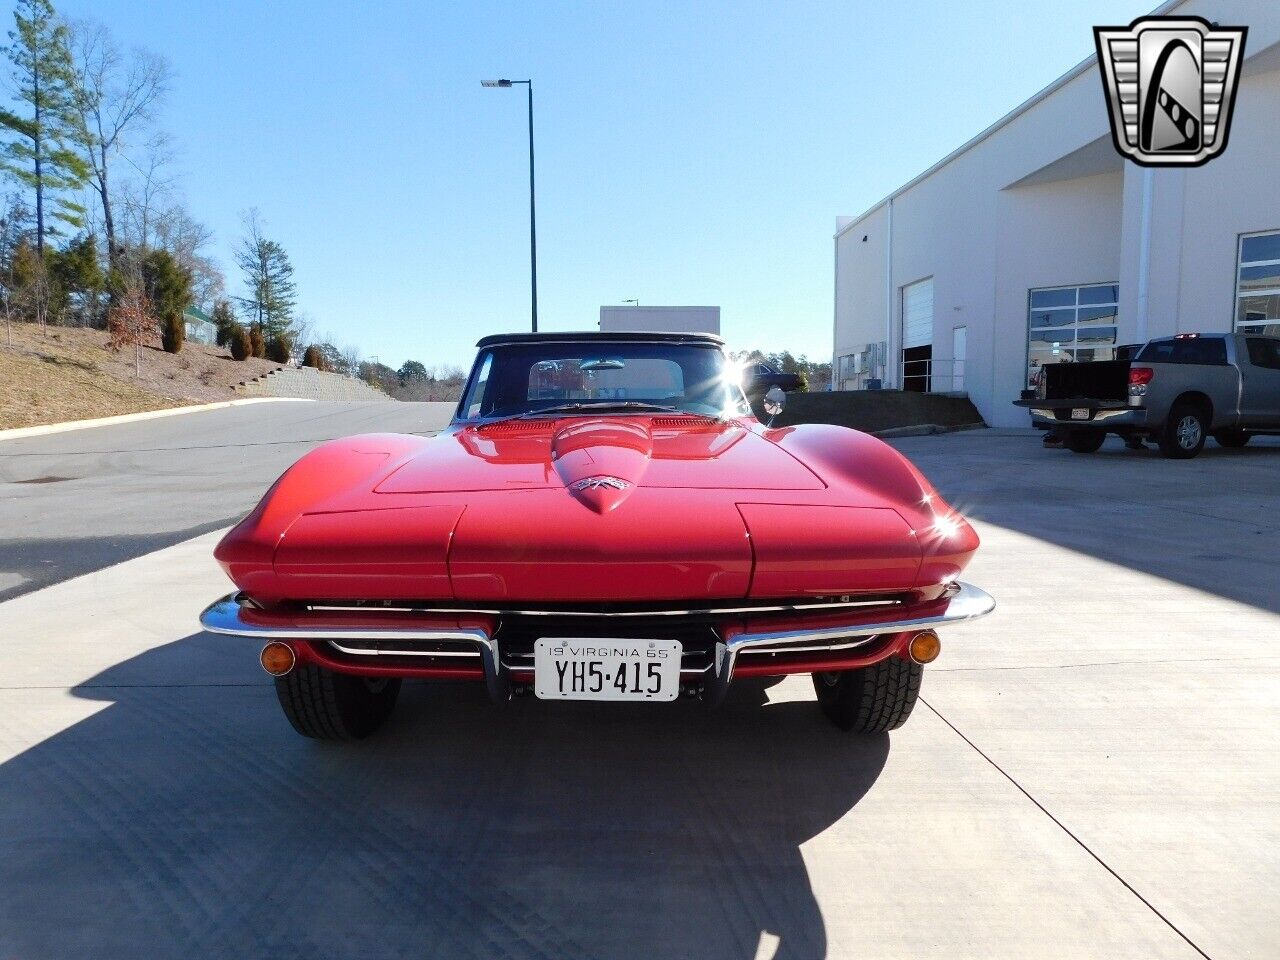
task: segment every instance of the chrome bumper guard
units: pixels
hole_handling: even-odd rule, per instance
[[[509,681],[507,672],[500,664],[496,642],[486,631],[479,629],[417,629],[399,626],[389,627],[281,626],[254,624],[246,621],[243,616],[242,594],[230,594],[207,607],[200,616],[201,628],[210,633],[247,637],[266,642],[272,640],[291,640],[324,641],[344,653],[352,654],[357,651],[342,647],[338,641],[405,643],[442,641],[467,642],[475,644],[475,655],[481,659],[489,695],[496,701],[504,701],[509,698]],[[359,651],[363,656],[396,655],[393,650],[381,651]]]
[[[745,651],[755,652],[794,653],[814,649],[825,650],[854,649],[872,643],[880,636],[930,628],[977,619],[990,613],[995,607],[995,600],[983,590],[966,583],[956,582],[944,612],[924,617],[888,620],[851,626],[826,627],[821,629],[774,632],[741,633],[718,645],[704,691],[704,699],[713,706],[722,701],[727,693],[738,656]],[[806,648],[807,644],[818,645]]]
[[[711,704],[719,703],[726,695],[738,656],[743,652],[783,654],[854,649],[873,642],[878,636],[930,628],[977,619],[993,611],[996,601],[983,590],[966,583],[955,583],[944,611],[929,616],[823,627],[819,629],[740,633],[716,645],[712,665],[705,678],[704,697]],[[338,640],[378,643],[450,641],[472,643],[482,664],[489,694],[496,701],[507,700],[510,694],[509,671],[500,658],[497,642],[483,629],[418,629],[402,626],[385,627],[274,625],[253,624],[243,617],[242,594],[231,594],[210,605],[200,616],[201,627],[209,633],[247,637],[263,641],[288,640],[326,641],[341,650]],[[359,652],[370,656],[398,654],[392,649]]]

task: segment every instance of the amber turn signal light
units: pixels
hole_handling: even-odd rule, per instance
[[[925,631],[915,635],[911,640],[909,646],[909,653],[912,660],[919,664],[929,664],[938,657],[941,651],[941,642],[937,634],[932,631]]]
[[[294,667],[296,660],[294,652],[289,645],[279,641],[273,641],[266,644],[261,651],[260,658],[261,665],[268,674],[278,677],[287,674]]]

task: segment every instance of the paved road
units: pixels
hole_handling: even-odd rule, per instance
[[[0,600],[167,546],[231,523],[248,511],[272,481],[292,462],[323,440],[369,431],[434,432],[450,418],[453,404],[280,402],[248,405],[0,442]]]
[[[765,958],[1274,958],[1280,954],[1273,904],[1280,893],[1280,657],[1275,652],[1280,445],[1217,453],[1179,465],[1110,445],[1094,458],[1040,449],[1034,438],[991,431],[899,441],[901,447],[975,517],[984,545],[969,574],[1001,601],[992,618],[945,633],[943,657],[926,676],[923,705],[900,732],[859,741],[822,722],[805,679],[741,686],[719,712],[690,702],[634,708],[521,700],[495,707],[470,685],[412,684],[388,730],[360,745],[315,745],[289,731],[247,644],[197,632],[194,615],[227,582],[208,556],[217,534],[205,535],[0,604],[0,956],[186,957]]]

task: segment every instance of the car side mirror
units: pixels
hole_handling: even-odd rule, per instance
[[[774,386],[768,390],[763,399],[763,409],[770,417],[769,427],[773,425],[773,420],[782,412],[786,404],[786,394],[780,387]]]

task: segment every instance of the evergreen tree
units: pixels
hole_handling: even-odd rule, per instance
[[[313,344],[307,347],[304,353],[302,361],[302,365],[306,367],[311,367],[324,372],[326,367],[324,356],[320,349],[317,345]]]
[[[46,237],[59,232],[50,221],[57,221],[76,229],[83,225],[84,209],[72,196],[88,182],[89,168],[77,150],[76,79],[69,48],[69,29],[58,17],[49,0],[19,0],[14,13],[15,29],[8,34],[12,42],[4,51],[11,63],[16,99],[24,105],[22,116],[8,109],[0,109],[0,129],[11,137],[0,149],[0,167],[35,194],[36,252],[43,258]]]
[[[235,329],[239,326],[229,302],[225,300],[219,300],[213,310],[211,318],[216,326],[216,343],[220,346],[226,346],[230,344]]]
[[[145,291],[153,311],[159,322],[162,335],[162,345],[167,352],[176,353],[181,350],[185,337],[185,325],[184,312],[191,301],[192,278],[190,271],[180,265],[167,250],[151,250],[144,253],[138,261]]]
[[[293,311],[296,304],[296,285],[293,279],[293,268],[286,252],[280,244],[264,237],[256,213],[251,213],[246,220],[246,234],[236,254],[249,295],[238,298],[247,312],[252,331],[257,329],[264,342],[290,337],[292,333]]]

